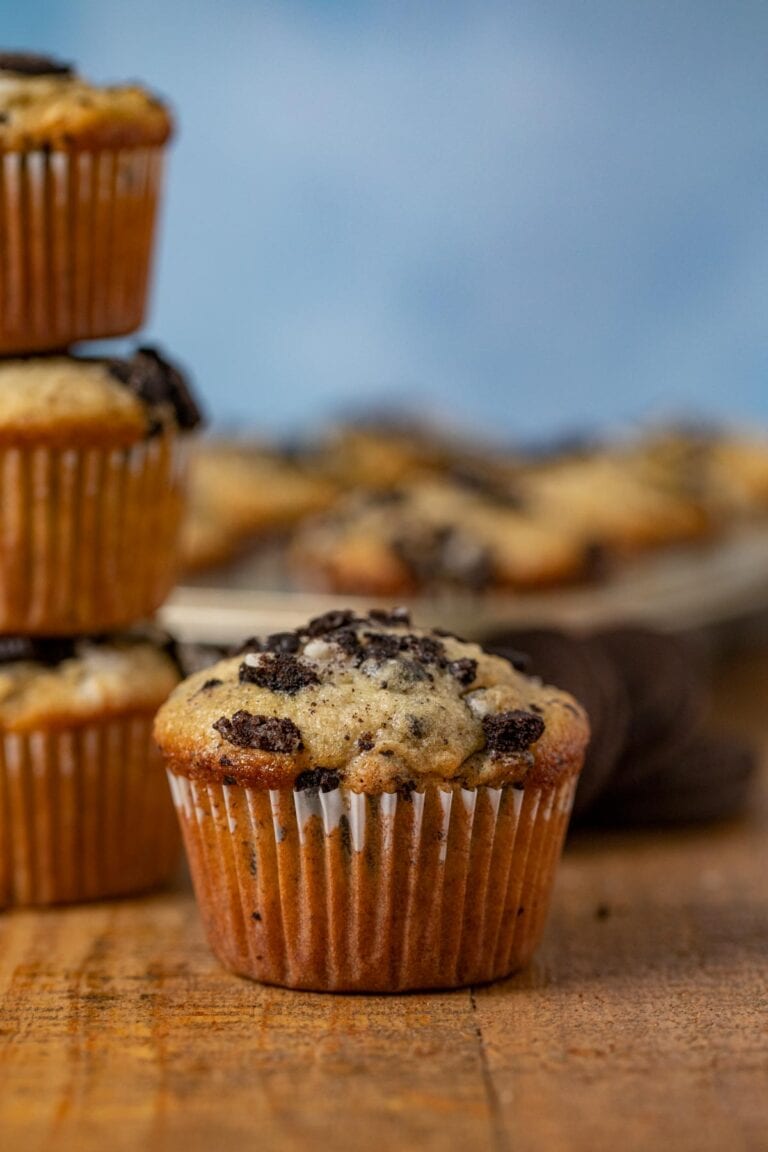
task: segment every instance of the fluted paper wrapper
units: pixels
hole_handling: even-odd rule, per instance
[[[156,887],[169,879],[178,861],[180,848],[178,827],[152,737],[152,715],[141,714],[56,730],[41,729],[22,733],[7,732],[0,737],[0,905],[42,905],[89,900],[138,892]]]
[[[422,794],[367,796],[341,788],[325,793],[262,790],[198,782],[170,774],[171,789],[178,812],[197,897],[211,947],[227,968],[263,982],[310,990],[392,992],[416,988],[458,987],[503,977],[528,963],[543,931],[552,885],[575,792],[576,773],[555,787],[450,789],[431,786]]]
[[[75,341],[127,334],[141,326],[148,289],[156,211],[161,182],[164,150],[162,146],[70,152],[58,151],[0,152],[0,354],[6,355],[61,348]]]
[[[60,635],[115,630],[149,615],[166,599],[178,574],[178,536],[182,511],[185,447],[173,433],[119,449],[98,447],[62,449],[41,446],[0,448],[0,633]]]

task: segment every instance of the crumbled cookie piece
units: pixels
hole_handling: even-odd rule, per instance
[[[501,755],[525,751],[541,737],[546,726],[540,715],[519,709],[486,715],[481,720],[488,750]]]
[[[306,662],[290,654],[279,652],[265,654],[256,658],[250,656],[240,665],[239,676],[240,683],[251,683],[274,692],[281,692],[292,695],[307,687],[319,684],[320,680],[314,668]]]
[[[294,790],[298,792],[305,791],[319,791],[325,794],[340,788],[340,776],[337,771],[319,767],[318,768],[306,770],[298,774],[294,782]]]
[[[477,672],[477,660],[470,658],[461,658],[447,663],[447,669],[459,682],[463,686],[468,687],[473,683],[476,678]]]
[[[231,718],[223,716],[213,724],[213,728],[221,734],[225,740],[238,747],[278,753],[292,753],[304,749],[300,729],[289,718],[254,715],[244,710],[238,710]]]

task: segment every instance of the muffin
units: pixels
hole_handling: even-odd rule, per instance
[[[316,453],[317,466],[335,478],[342,486],[383,490],[399,487],[405,480],[448,473],[455,467],[480,461],[488,461],[492,454],[489,446],[458,435],[455,430],[426,422],[413,414],[382,413],[358,421],[339,425],[333,429],[321,440]],[[494,463],[501,467],[501,461],[494,458]]]
[[[93,899],[149,889],[167,880],[178,860],[180,846],[176,819],[168,797],[151,734],[154,712],[181,678],[176,660],[157,640],[137,635],[73,639],[0,637],[0,905],[40,905]]]
[[[526,502],[547,524],[588,539],[606,553],[626,556],[675,544],[700,540],[711,535],[713,529],[712,518],[696,494],[668,487],[639,467],[632,453],[600,448],[594,452],[551,460],[532,470],[522,486]]]
[[[404,609],[359,616],[340,610],[311,621],[303,630],[248,641],[240,653],[193,675],[180,685],[159,712],[154,730],[168,770],[198,900],[212,949],[229,969],[252,978],[289,987],[333,991],[381,991],[462,986],[505,976],[528,962],[543,930],[553,879],[588,736],[587,716],[571,696],[524,676],[510,662],[444,633],[413,629]]]
[[[422,592],[469,592],[534,590],[581,579],[589,572],[590,551],[583,539],[530,513],[514,489],[499,490],[448,477],[416,481],[388,492],[354,493],[340,500],[326,515],[301,524],[292,543],[290,561],[298,583],[339,593],[402,597]]]
[[[66,356],[0,361],[0,473],[3,489],[0,526],[0,632],[51,635],[116,630],[152,613],[167,595],[177,578],[177,539],[182,510],[183,434],[195,427],[201,418],[181,373],[151,348],[141,348],[129,359],[90,359]]]
[[[317,474],[286,452],[254,442],[231,440],[210,440],[198,444],[190,460],[189,503],[182,532],[182,551],[185,570],[194,571],[225,563],[251,544],[275,537],[308,516],[327,507],[335,493],[335,485],[325,477]]]
[[[706,507],[717,524],[730,527],[736,522],[763,517],[768,509],[768,437],[744,430],[714,427],[705,425],[673,425],[650,430],[634,447],[634,456],[638,470],[668,490],[685,493],[696,498]]]
[[[0,301],[0,355],[62,348],[75,341],[129,333],[140,326],[144,317],[164,149],[173,128],[169,111],[159,99],[137,85],[98,87],[79,77],[70,65],[35,54],[0,52]]]

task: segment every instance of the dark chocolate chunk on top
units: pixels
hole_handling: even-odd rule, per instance
[[[303,750],[303,743],[300,730],[289,718],[256,715],[244,710],[238,710],[231,718],[223,716],[213,724],[213,728],[226,740],[237,747],[279,753],[291,753]]]
[[[505,712],[483,716],[482,724],[488,750],[495,753],[504,754],[524,751],[538,740],[544,732],[545,726],[543,718],[535,713],[522,710],[513,710]]]
[[[289,695],[294,695],[303,688],[319,684],[319,677],[311,665],[291,654],[282,652],[265,653],[257,664],[241,663],[239,671],[239,679],[241,683],[252,683],[275,692],[283,692]]]
[[[111,374],[127,387],[141,400],[150,407],[168,406],[172,410],[177,426],[182,430],[190,430],[201,424],[202,416],[182,373],[153,347],[141,345],[130,359],[111,358],[104,361]]]
[[[309,621],[306,630],[307,635],[312,638],[318,637],[348,626],[354,623],[360,623],[352,610],[332,610]]]
[[[76,642],[74,638],[54,637],[2,636],[0,640],[0,664],[24,661],[30,661],[50,666],[54,666],[76,655]]]
[[[449,673],[457,679],[461,685],[469,687],[476,680],[477,671],[477,660],[470,658],[461,658],[450,662],[447,666]]]
[[[0,52],[0,71],[10,72],[20,76],[72,76],[74,69],[72,65],[41,54],[16,51]]]

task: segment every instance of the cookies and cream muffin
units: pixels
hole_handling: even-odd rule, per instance
[[[417,481],[386,493],[355,493],[339,501],[326,516],[305,522],[295,534],[291,559],[299,580],[333,591],[384,596],[407,595],[422,591],[457,590],[477,591],[534,589],[580,579],[588,569],[589,553],[586,542],[563,525],[553,525],[530,513],[515,488],[489,489],[453,477]]]
[[[736,521],[751,519],[765,514],[768,509],[768,438],[746,430],[693,425],[674,425],[648,431],[633,447],[633,459],[638,472],[657,485],[695,499],[707,509],[716,524],[730,526]]]
[[[64,347],[75,341],[128,333],[139,327],[144,316],[164,148],[172,132],[172,119],[165,103],[139,85],[96,85],[80,77],[71,65],[30,53],[0,52],[0,180],[3,208],[0,221],[0,354],[7,355]]]
[[[671,544],[701,539],[712,532],[712,521],[700,500],[690,493],[672,490],[638,469],[630,452],[602,450],[549,461],[531,471],[521,486],[530,507],[552,528],[579,534],[608,553],[629,554]]]
[[[155,731],[171,780],[198,897],[212,947],[229,968],[266,982],[330,990],[381,990],[462,985],[503,976],[528,961],[543,929],[550,889],[588,736],[587,716],[570,695],[525,676],[508,661],[447,634],[415,629],[403,608],[358,616],[351,611],[330,612],[297,631],[249,640],[240,652],[186,679],[158,713]]]
[[[177,539],[182,510],[183,440],[201,418],[182,373],[152,348],[140,348],[129,358],[92,359],[69,356],[38,357],[0,361],[0,472],[3,488],[0,564],[0,631],[7,633],[64,634],[112,630],[152,614],[171,589],[178,570]]]
[[[40,55],[15,52],[0,52],[0,150],[30,152],[36,149],[82,150],[97,147],[118,148],[141,145],[162,145],[172,133],[172,120],[168,107],[160,98],[138,85],[97,85],[79,76],[73,65]]]
[[[193,571],[225,562],[250,545],[285,531],[306,517],[325,509],[332,501],[337,489],[331,481],[280,450],[254,442],[221,439],[203,441],[197,445],[190,459],[189,502],[182,533],[183,568]]]
[[[146,889],[166,880],[179,858],[176,821],[157,767],[157,753],[151,736],[154,713],[182,676],[171,647],[155,636],[138,634],[72,638],[37,638],[13,636],[0,637],[0,904],[46,904],[99,898]]]

